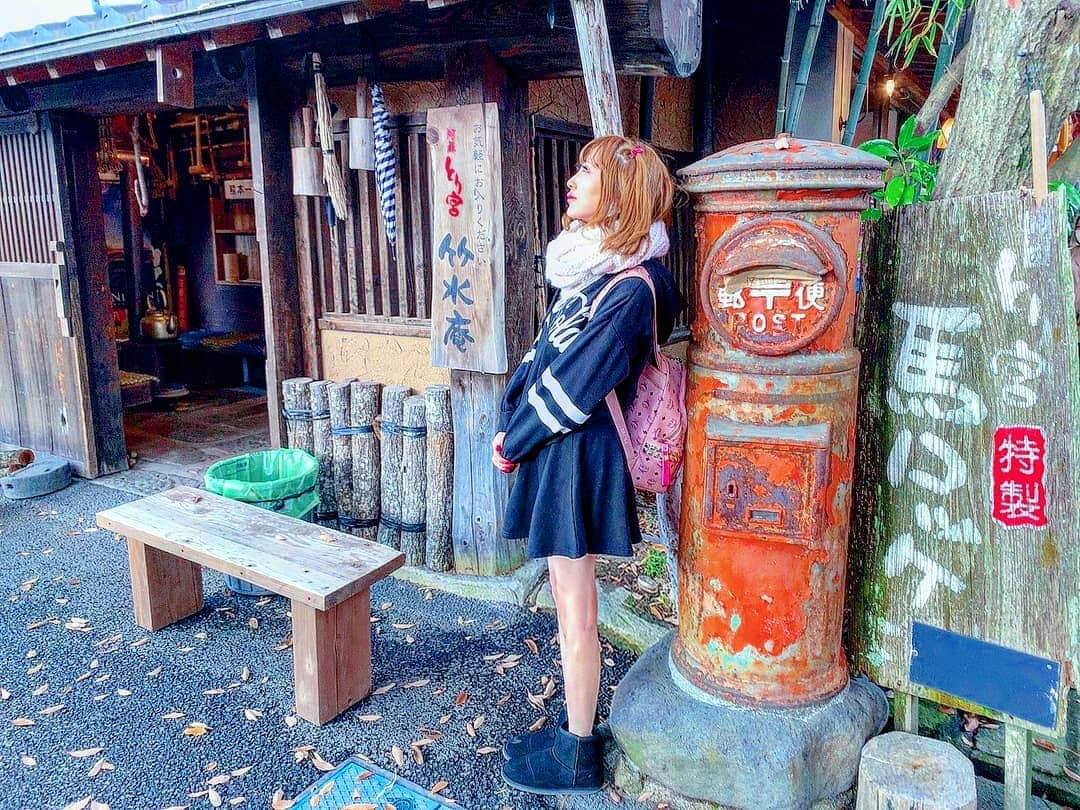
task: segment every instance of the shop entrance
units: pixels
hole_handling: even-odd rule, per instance
[[[203,470],[216,459],[270,446],[267,415],[262,286],[252,187],[247,111],[240,107],[223,107],[185,112],[107,116],[100,119],[98,157],[112,315],[116,334],[118,370],[129,464],[175,478],[201,481]]]

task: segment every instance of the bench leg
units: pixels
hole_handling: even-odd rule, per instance
[[[127,544],[133,602],[136,624],[152,632],[198,612],[203,606],[202,575],[201,566],[128,537]]]
[[[371,685],[370,595],[367,588],[327,611],[321,611],[294,599],[291,605],[292,616],[296,714],[318,725],[326,723],[370,693]]]

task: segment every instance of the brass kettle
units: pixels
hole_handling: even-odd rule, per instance
[[[179,321],[176,315],[169,311],[155,308],[148,298],[148,308],[145,315],[140,319],[140,332],[143,338],[150,340],[166,340],[175,339],[179,333]]]

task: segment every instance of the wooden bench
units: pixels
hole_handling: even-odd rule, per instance
[[[404,554],[383,545],[189,487],[177,488],[97,513],[97,525],[127,537],[135,621],[145,629],[155,631],[201,610],[203,602],[201,565],[235,576],[291,599],[296,714],[321,726],[367,695],[371,688],[370,585],[403,565]]]

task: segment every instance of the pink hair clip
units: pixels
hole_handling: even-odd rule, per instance
[[[636,145],[631,148],[630,153],[632,157],[636,157],[644,152],[644,148],[640,145]]]

